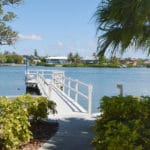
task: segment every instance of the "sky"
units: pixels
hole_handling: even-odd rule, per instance
[[[35,49],[36,49],[39,55],[44,56],[48,55],[49,56],[67,56],[69,52],[78,53],[82,56],[91,56],[96,50],[97,44],[96,25],[95,20],[93,16],[100,1],[101,0],[24,0],[24,2],[17,6],[13,6],[9,8],[9,9],[17,14],[17,18],[10,23],[10,25],[14,30],[18,32],[19,38],[15,45],[11,46],[2,46],[0,49],[2,51],[14,51],[20,54],[33,54]],[[141,57],[146,57],[146,55],[142,53],[129,52],[125,53],[123,57],[132,57],[136,58]]]

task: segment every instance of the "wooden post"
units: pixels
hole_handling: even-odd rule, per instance
[[[78,80],[75,80],[75,100],[78,104]]]
[[[71,79],[69,76],[68,81],[68,95],[70,98],[70,90],[71,86],[70,88],[71,85],[71,81],[70,83]]]
[[[119,89],[119,94],[120,92],[119,96],[123,96],[123,85],[121,84],[117,84],[117,88]]]
[[[93,88],[92,85],[89,85],[88,88],[88,112],[90,116],[92,113],[92,92]]]

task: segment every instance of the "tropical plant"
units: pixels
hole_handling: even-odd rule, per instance
[[[38,53],[36,49],[34,51],[34,56],[38,57]]]
[[[130,96],[124,97],[119,96],[107,97],[106,96],[102,98],[100,106],[100,110],[101,114],[97,119],[93,129],[96,135],[94,139],[93,138],[93,143],[95,147],[95,150],[149,150],[150,144],[150,123],[149,125],[150,119],[150,97],[142,97],[142,98]]]
[[[81,58],[79,54],[77,52],[74,56],[74,63],[78,64],[81,63]]]
[[[0,45],[10,45],[14,43],[17,39],[17,33],[11,29],[11,28],[7,23],[13,20],[16,16],[13,12],[8,11],[4,11],[7,10],[3,8],[6,6],[11,6],[13,4],[18,4],[23,0],[1,0],[0,3]]]
[[[27,108],[24,108],[22,104],[14,100],[9,100],[5,98],[7,97],[1,97],[0,100],[0,150],[1,148],[3,149],[10,150],[16,148],[22,144],[28,142],[31,138],[32,133],[29,131],[30,124],[28,120],[28,113],[26,109]]]
[[[75,64],[77,64],[81,63],[81,58],[79,54],[78,53],[72,54],[74,53],[69,53],[68,56],[67,61],[68,59],[68,62]]]
[[[30,119],[32,119],[36,121],[38,120],[45,119],[47,118],[49,113],[55,114],[56,112],[57,114],[56,107],[56,103],[47,99],[46,97],[40,97],[42,96],[36,97],[32,97],[31,95],[27,94],[22,96],[21,96],[16,99],[19,103],[22,103],[23,107],[27,109]]]
[[[6,62],[6,58],[1,52],[0,54],[0,63],[5,63]]]
[[[69,53],[67,57],[68,62],[73,63],[74,61],[74,57],[73,53]]]
[[[56,104],[53,102],[48,100],[47,98],[43,97],[32,97],[31,95],[27,94],[26,95],[20,96],[14,99],[10,100],[5,97],[0,97],[0,149],[4,149],[9,150],[18,148],[21,145],[27,142],[32,138],[32,134],[30,130],[29,131],[30,123],[29,119],[34,119],[34,121],[35,121],[48,118],[48,113],[56,113],[56,108],[55,110]]]
[[[97,24],[97,33],[99,34],[98,41],[98,45],[97,49],[99,54],[102,55],[107,51],[111,52],[111,54],[114,54],[118,52],[122,53],[126,51],[127,48],[131,46],[135,46],[137,50],[138,49],[140,48],[145,51],[149,54],[150,52],[150,1],[148,0],[124,0],[126,1],[120,0],[102,0],[99,4],[96,11],[95,15]]]
[[[106,57],[104,56],[99,55],[99,64],[103,64],[102,65],[106,63],[107,61]]]

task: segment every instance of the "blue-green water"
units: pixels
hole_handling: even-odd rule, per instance
[[[92,84],[93,86],[93,111],[96,112],[100,101],[100,98],[105,95],[110,96],[114,95],[118,95],[119,92],[116,86],[119,82],[119,84],[123,84],[124,90],[124,94],[127,95],[138,95],[136,96],[145,95],[150,95],[150,69],[146,68],[120,68],[116,69],[106,68],[69,68],[57,67],[53,68],[49,67],[29,67],[29,69],[40,69],[61,70],[65,71],[66,76],[81,80],[81,81]],[[25,67],[0,67],[0,95],[17,95],[24,94],[25,92],[25,84],[24,77]],[[81,103],[85,103],[87,101],[85,101]]]

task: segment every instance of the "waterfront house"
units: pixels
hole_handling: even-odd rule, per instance
[[[135,67],[136,65],[137,67],[137,60],[135,59],[131,59],[126,62],[127,65],[131,65]]]
[[[84,63],[93,64],[95,63],[98,63],[99,61],[98,57],[90,56],[85,56],[87,57],[84,57],[80,60]]]
[[[67,57],[63,56],[58,56],[50,57],[50,56],[46,58],[46,63],[49,64],[63,64],[67,62]]]
[[[150,65],[150,60],[148,59],[144,61],[144,65]]]

